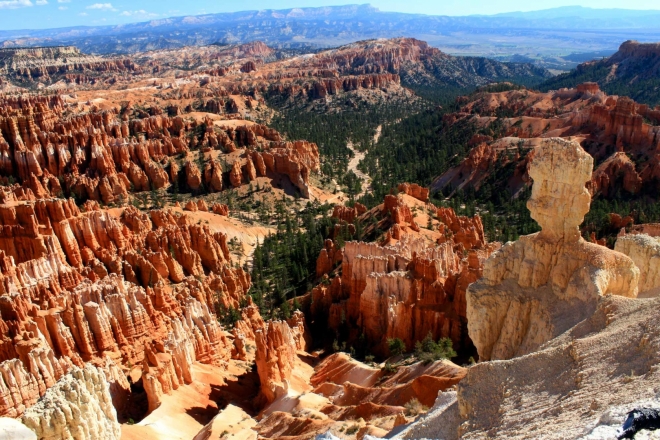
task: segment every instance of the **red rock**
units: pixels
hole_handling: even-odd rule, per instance
[[[229,216],[229,208],[227,205],[223,204],[215,203],[212,207],[212,211],[216,214],[224,216]]]
[[[466,288],[481,276],[484,262],[498,246],[486,244],[480,219],[459,217],[451,210],[438,209],[440,224],[439,231],[427,231],[407,226],[413,215],[402,197],[386,196],[385,202],[375,213],[387,219],[392,226],[388,235],[397,239],[384,244],[349,242],[342,251],[341,277],[321,282],[311,293],[310,319],[334,330],[348,331],[350,343],[361,338],[374,354],[388,355],[385,340],[389,338],[401,338],[409,349],[430,332],[434,338],[449,337],[457,348],[470,341],[464,329],[466,318]],[[333,251],[333,243],[327,242],[316,263],[320,274],[329,268],[329,256]],[[431,245],[426,237],[428,233],[443,239],[442,243]]]
[[[320,253],[316,263],[316,276],[320,277],[331,272],[335,264],[342,261],[343,253],[341,249],[337,247],[332,240],[326,240],[324,246]]]
[[[222,191],[223,185],[222,166],[216,161],[210,161],[205,165],[204,174],[204,181],[208,188],[212,192],[217,192]]]
[[[421,201],[427,202],[429,198],[429,189],[422,187],[417,184],[411,184],[406,183],[398,185],[398,192],[404,193]]]
[[[241,186],[243,177],[242,174],[242,170],[241,166],[240,161],[235,161],[232,166],[230,173],[230,180],[233,187],[237,187]]]
[[[591,82],[587,82],[582,84],[577,85],[577,91],[580,93],[587,93],[594,94],[600,91],[599,85],[597,83]]]
[[[451,208],[439,208],[437,211],[437,216],[452,232],[454,241],[463,245],[465,249],[479,248],[483,248],[486,242],[481,218],[477,215],[472,218],[457,216]]]
[[[253,181],[257,178],[257,174],[255,166],[251,158],[249,156],[246,161],[246,165],[245,169],[248,182]]]
[[[313,144],[303,141],[297,141],[292,143],[288,142],[272,142],[270,149],[261,154],[267,168],[272,172],[287,175],[293,184],[300,190],[303,197],[309,198],[309,176],[311,172],[320,170],[320,162],[317,144]]]
[[[202,182],[201,174],[196,164],[191,161],[187,161],[185,167],[186,179],[186,183],[189,188],[193,191],[199,189]]]
[[[187,211],[195,212],[198,210],[198,206],[196,202],[192,200],[189,200],[186,204],[184,208]]]
[[[285,395],[289,387],[289,382],[295,363],[296,356],[295,351],[296,344],[289,326],[285,321],[272,321],[267,323],[265,329],[260,329],[255,332],[256,346],[256,354],[255,361],[261,384],[261,393],[268,402],[272,402],[277,398]]]
[[[574,89],[565,89],[546,93],[513,91],[497,93],[483,93],[462,102],[463,106],[460,111],[445,117],[447,123],[452,124],[470,117],[480,126],[485,126],[504,111],[516,116],[501,119],[504,127],[499,134],[500,139],[474,138],[470,143],[471,149],[467,157],[457,166],[447,171],[433,182],[430,189],[463,188],[471,187],[478,190],[494,169],[499,169],[511,162],[515,163],[513,175],[507,177],[506,187],[513,195],[532,183],[528,171],[533,148],[545,138],[556,137],[580,139],[582,146],[601,164],[593,171],[592,180],[588,187],[592,195],[601,194],[608,198],[620,190],[636,195],[643,186],[660,178],[660,162],[657,157],[660,112],[625,97],[607,96],[593,83],[585,83]],[[653,50],[641,47],[637,42],[631,45],[624,43],[625,47],[622,53]]]
[[[622,152],[617,152],[594,170],[592,177],[591,184],[589,188],[593,194],[601,193],[606,197],[616,189],[617,180],[622,176],[622,188],[630,194],[637,194],[642,187],[643,181],[635,169],[635,164],[630,160],[626,154]]]
[[[255,63],[253,61],[249,61],[242,65],[240,70],[245,73],[249,73],[257,70]]]

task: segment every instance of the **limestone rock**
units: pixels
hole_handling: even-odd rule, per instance
[[[28,409],[22,419],[23,423],[37,434],[37,438],[47,440],[65,438],[88,439],[119,439],[121,431],[105,377],[102,371],[88,364],[83,369],[75,368],[68,374],[60,379],[57,384],[50,388],[37,404]]]
[[[198,211],[198,205],[195,201],[191,200],[189,200],[184,207],[184,210],[194,212]]]
[[[398,186],[398,191],[406,194],[419,200],[423,202],[427,202],[429,198],[429,189],[419,186],[421,185],[415,184],[403,183]]]
[[[226,217],[229,216],[229,209],[228,205],[224,204],[215,203],[214,205],[213,203],[212,209],[213,213]]]
[[[291,330],[292,336],[295,342],[295,348],[299,351],[306,351],[312,346],[312,339],[306,324],[304,315],[299,309],[292,314],[291,318],[286,321]]]
[[[616,242],[614,250],[623,253],[631,258],[640,271],[640,277],[638,287],[640,297],[653,297],[660,294],[660,240],[656,237],[652,237],[645,234],[637,234],[635,235],[626,235],[618,238]]]
[[[317,274],[323,276],[341,259],[341,276],[323,280],[311,293],[310,321],[322,332],[326,327],[338,331],[349,331],[349,342],[360,340],[372,353],[384,356],[389,355],[386,342],[387,338],[400,338],[411,351],[416,341],[423,340],[430,332],[434,338],[449,337],[457,348],[470,344],[466,330],[465,293],[468,285],[481,277],[484,262],[498,246],[486,243],[480,217],[469,218],[456,216],[452,209],[442,210],[407,196],[391,196],[385,197],[385,203],[367,214],[381,216],[380,225],[392,225],[383,244],[348,242],[341,251],[332,242],[327,240],[317,259]],[[424,229],[415,223],[410,205],[416,207],[418,202],[426,212],[437,213],[439,220],[430,219],[437,225],[434,230]],[[353,208],[335,207],[335,217],[351,220],[363,210],[357,205]]]
[[[478,351],[480,360],[507,359],[529,353],[593,313],[600,296],[608,294],[636,297],[639,271],[629,257],[581,239],[578,228],[589,208],[590,196],[584,184],[590,180],[593,163],[592,159],[577,143],[560,139],[548,139],[537,147],[529,171],[534,180],[532,195],[528,203],[532,216],[542,227],[542,231],[506,245],[486,261],[482,278],[467,289],[467,315],[469,334]]]
[[[233,187],[237,187],[241,186],[243,179],[243,177],[241,165],[240,161],[235,161],[232,166],[230,173],[230,180]]]
[[[187,161],[185,167],[186,179],[186,183],[189,188],[193,191],[199,189],[202,182],[201,174],[199,169],[195,163],[191,161]]]

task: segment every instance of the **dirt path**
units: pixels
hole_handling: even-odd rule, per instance
[[[376,132],[374,136],[374,141],[373,139],[374,144],[378,143],[382,133],[382,125],[379,125],[376,130]]]
[[[353,171],[356,175],[362,181],[361,188],[361,192],[355,197],[359,198],[365,194],[370,188],[372,180],[370,176],[364,173],[357,168],[359,164],[365,157],[365,153],[355,150],[353,144],[350,140],[347,144],[347,148],[351,150],[354,154],[348,165],[348,171]]]

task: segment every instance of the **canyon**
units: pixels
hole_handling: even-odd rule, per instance
[[[75,47],[0,49],[7,70],[0,73],[13,86],[0,96],[0,429],[37,439],[314,438],[546,438],[610,438],[632,408],[657,404],[657,294],[660,290],[660,228],[613,213],[607,218],[618,235],[612,249],[583,237],[580,228],[593,203],[620,193],[649,197],[657,184],[660,112],[626,97],[606,95],[595,82],[547,93],[502,85],[505,91],[489,91],[489,83],[522,75],[538,81],[547,74],[525,66],[490,63],[478,74],[462,74],[484,62],[449,56],[414,38],[364,41],[305,55],[286,53],[259,42],[145,52],[127,57],[127,62],[83,55]],[[290,136],[282,122],[292,109],[329,116],[344,111],[348,103],[417,103],[420,114],[435,113],[409,85],[434,86],[457,74],[456,87],[487,87],[455,101],[460,111],[443,113],[445,130],[467,121],[474,126],[467,156],[427,187],[417,182],[398,182],[382,199],[369,200],[380,177],[372,172],[356,196],[323,172],[340,162],[326,145]],[[499,182],[513,195],[532,190],[527,206],[540,231],[503,244],[489,239],[483,210],[472,212],[451,200],[452,193],[485,185],[498,168],[513,171]],[[386,120],[345,162],[360,180],[364,162],[395,120]]]

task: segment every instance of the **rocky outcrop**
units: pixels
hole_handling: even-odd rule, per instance
[[[498,438],[573,438],[577,436],[588,438],[617,438],[629,412],[634,408],[657,407],[658,401],[652,385],[658,380],[659,354],[653,347],[659,343],[657,334],[648,331],[648,323],[658,320],[658,298],[647,300],[636,300],[615,295],[597,298],[597,308],[584,320],[565,333],[549,342],[539,351],[506,361],[482,362],[468,369],[466,377],[459,383],[457,396],[439,394],[437,404],[428,415],[417,420],[405,431],[394,438],[460,438],[465,439]],[[621,347],[634,347],[626,356],[621,356]],[[544,397],[550,394],[557,397],[549,400]]]
[[[419,200],[423,202],[428,202],[429,196],[429,189],[419,186],[421,185],[415,184],[403,183],[398,186],[398,191],[406,194]]]
[[[223,366],[231,355],[231,344],[211,311],[219,305],[238,308],[250,286],[250,275],[232,265],[225,235],[191,223],[187,217],[169,210],[152,211],[148,214],[129,206],[118,217],[89,204],[87,212],[81,212],[72,200],[39,200],[32,205],[0,206],[0,215],[4,224],[0,238],[0,310],[3,338],[0,342],[0,414],[17,418],[75,365],[80,367],[86,362],[102,364],[117,404],[121,403],[120,393],[131,393],[123,369],[142,364],[145,388],[154,409],[161,396],[192,380],[193,361]],[[114,359],[116,363],[108,364],[106,359]]]
[[[349,343],[359,340],[374,354],[385,356],[389,354],[386,342],[388,338],[400,338],[409,350],[413,349],[415,342],[424,339],[430,332],[435,339],[450,337],[456,348],[470,345],[466,329],[465,292],[468,285],[480,278],[484,262],[497,247],[486,243],[482,224],[478,216],[471,218],[456,216],[452,209],[439,209],[411,197],[387,195],[384,203],[366,215],[377,215],[379,228],[389,228],[382,243],[347,242],[342,252],[337,250],[332,241],[327,241],[317,260],[317,275],[322,276],[332,269],[337,258],[341,255],[341,276],[323,280],[311,293],[311,318],[322,332],[327,326],[337,332],[346,332]],[[433,226],[432,230],[421,227],[415,220],[412,209],[419,213],[419,209],[436,214],[430,220]],[[335,216],[349,220],[356,218],[357,209],[335,207]]]
[[[255,334],[256,346],[256,352],[255,361],[261,384],[261,393],[268,402],[272,402],[288,393],[292,371],[295,365],[296,355],[295,351],[296,345],[291,329],[285,321],[270,321],[261,329],[256,330]]]
[[[625,235],[617,239],[614,250],[623,253],[631,258],[640,271],[640,275],[638,287],[639,293],[639,297],[654,297],[660,295],[660,241],[657,237],[653,237],[645,234],[635,234],[633,235]]]
[[[323,250],[322,248],[316,263],[316,276],[320,278],[324,275],[330,273],[333,269],[335,265],[342,261],[343,257],[343,250],[337,246],[334,241],[326,239]]]
[[[469,334],[477,349],[481,360],[507,359],[529,353],[592,314],[601,296],[608,294],[636,297],[639,271],[631,259],[622,254],[582,240],[578,228],[589,208],[590,196],[585,186],[591,176],[593,160],[577,143],[556,138],[545,141],[537,147],[529,171],[534,183],[528,206],[534,219],[540,224],[542,231],[506,245],[485,262],[482,278],[467,289],[467,315]]]
[[[486,241],[483,226],[480,216],[474,216],[473,218],[457,216],[451,208],[438,208],[437,213],[438,218],[446,227],[442,230],[450,233],[454,242],[459,243],[466,249],[481,248],[485,247]]]
[[[312,339],[307,326],[303,312],[297,309],[287,321],[287,323],[291,329],[292,337],[295,342],[295,346],[296,350],[304,352],[308,351],[312,345]]]
[[[176,190],[219,192],[223,190],[225,177],[236,186],[253,181],[259,175],[266,176],[266,161],[274,177],[284,173],[304,194],[308,194],[308,175],[320,168],[317,145],[303,141],[283,142],[280,134],[266,126],[251,124],[219,128],[208,117],[201,121],[184,121],[181,116],[165,116],[156,106],[146,114],[128,104],[120,110],[114,108],[102,111],[93,106],[89,112],[69,113],[67,103],[59,96],[47,97],[0,98],[0,178],[18,177],[18,183],[1,190],[3,200],[31,200],[72,194],[82,201],[89,199],[107,204],[127,204],[129,192],[158,190],[174,184]],[[186,155],[191,147],[205,151],[218,150],[223,154],[230,154],[240,148],[260,149],[245,152],[246,159],[238,161],[231,170],[224,171],[218,156],[211,157]],[[176,157],[186,158],[182,165],[177,162]]]
[[[243,181],[243,176],[242,169],[240,161],[235,161],[232,166],[231,170],[229,174],[230,180],[233,187],[240,187]]]
[[[36,81],[50,83],[63,79],[70,79],[72,74],[81,75],[92,75],[96,77],[102,77],[104,73],[119,72],[140,72],[139,67],[129,59],[105,58],[83,54],[74,46],[57,46],[53,47],[17,48],[6,48],[0,49],[1,71],[15,81],[31,84]]]
[[[212,207],[212,212],[219,215],[227,217],[228,215],[229,217],[229,209],[228,205],[215,203]]]
[[[311,173],[320,170],[320,160],[318,148],[315,144],[304,141],[297,141],[295,142],[275,142],[271,143],[270,149],[262,153],[261,155],[268,170],[274,173],[281,174],[288,176],[291,181],[300,191],[303,197],[309,198],[309,178]]]
[[[611,195],[618,189],[622,189],[631,194],[637,194],[642,187],[643,181],[637,172],[634,164],[624,152],[618,152],[609,158],[596,169],[593,174],[590,187],[594,193],[600,193],[607,197]]]
[[[37,434],[37,438],[47,440],[65,438],[88,439],[119,439],[121,431],[105,377],[102,371],[90,365],[81,368],[75,368],[47,391],[37,404],[28,409],[22,418],[23,423]]]
[[[332,217],[344,222],[349,223],[354,223],[355,219],[366,212],[367,208],[363,205],[357,202],[353,207],[349,207],[342,205],[334,205]]]

